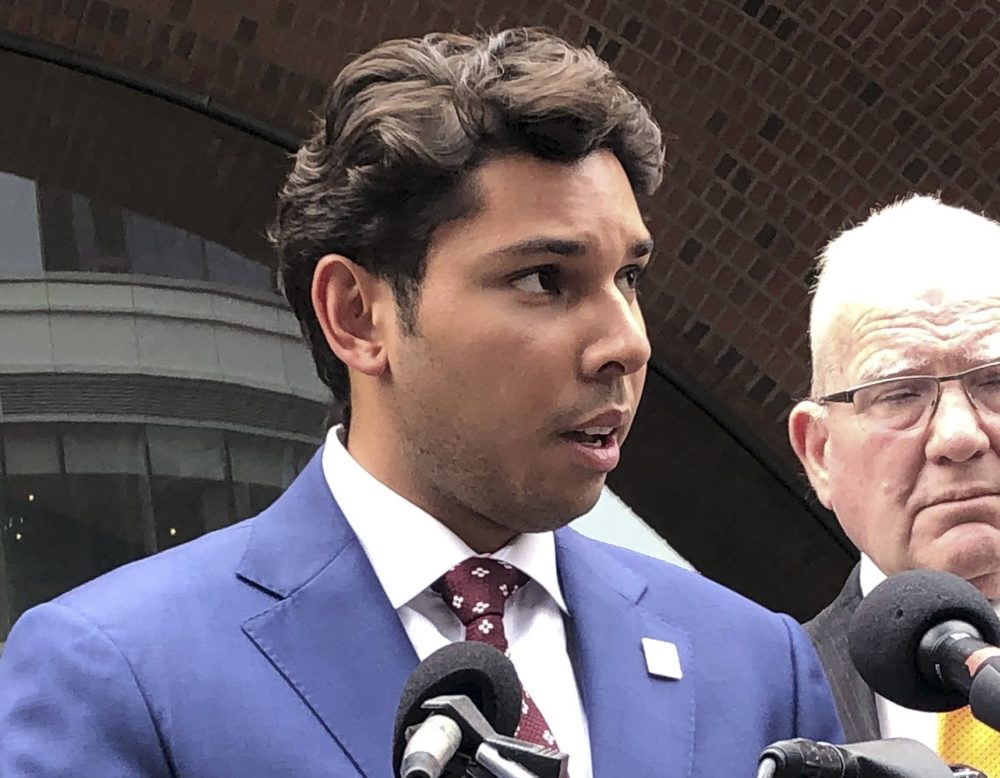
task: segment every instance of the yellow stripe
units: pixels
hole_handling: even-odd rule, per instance
[[[938,753],[944,761],[950,764],[961,764],[973,767],[984,773],[989,778],[1000,778],[1000,734],[973,718],[968,706],[954,711],[939,715],[938,720]]]

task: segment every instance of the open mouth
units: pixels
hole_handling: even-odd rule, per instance
[[[567,438],[582,445],[593,448],[605,448],[611,445],[614,440],[614,427],[596,427],[579,430],[574,430],[564,434]]]
[[[620,428],[613,426],[591,426],[568,431],[562,435],[563,439],[572,445],[577,463],[581,465],[590,471],[601,473],[608,473],[618,465],[620,457],[620,451],[616,431]]]

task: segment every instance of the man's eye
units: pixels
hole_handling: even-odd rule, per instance
[[[618,278],[619,287],[624,291],[637,292],[640,281],[644,273],[644,268],[637,266],[630,266],[620,272]]]
[[[633,266],[626,269],[623,274],[624,279],[630,288],[636,288],[644,273],[644,268]]]
[[[996,369],[991,369],[976,376],[975,381],[975,387],[980,388],[995,390],[1000,386],[1000,370]]]
[[[882,387],[879,391],[873,393],[872,404],[889,405],[895,405],[908,404],[921,401],[934,391],[932,386],[925,386],[921,381],[899,385]]]
[[[521,291],[533,294],[559,294],[559,270],[555,266],[536,269],[514,280],[513,285]]]
[[[911,402],[919,399],[920,395],[912,391],[898,390],[883,394],[875,398],[875,403],[880,404],[899,404]]]

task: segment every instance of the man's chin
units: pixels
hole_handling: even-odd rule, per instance
[[[601,487],[594,489],[587,489],[564,495],[552,495],[540,496],[530,517],[525,516],[520,529],[521,532],[539,532],[552,531],[563,527],[592,510],[596,505],[601,495]]]
[[[995,605],[1000,601],[1000,570],[966,579],[974,586],[992,603]]]
[[[934,563],[916,566],[952,572],[970,582],[991,601],[1000,600],[1000,534],[993,530],[984,533],[976,541],[971,537],[964,538],[966,542],[951,544],[946,548],[940,550],[945,552]]]
[[[574,495],[572,499],[567,501],[567,513],[570,517],[566,524],[584,515],[593,509],[599,501],[602,493],[605,481],[602,477],[599,483],[593,486],[582,490]]]

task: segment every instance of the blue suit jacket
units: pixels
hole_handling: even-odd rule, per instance
[[[398,618],[328,488],[317,455],[286,493],[262,515],[122,568],[24,614],[12,630],[0,663],[0,773],[4,778],[94,775],[102,778],[158,776],[244,778],[255,776],[391,776],[392,725],[399,694],[418,661]],[[698,576],[564,529],[556,533],[557,565],[571,617],[568,640],[588,721],[596,777],[754,776],[757,753],[770,741],[796,736],[839,741],[841,734],[827,686],[810,644],[798,626]],[[685,673],[680,681],[650,676],[639,641],[645,636],[675,643]]]

